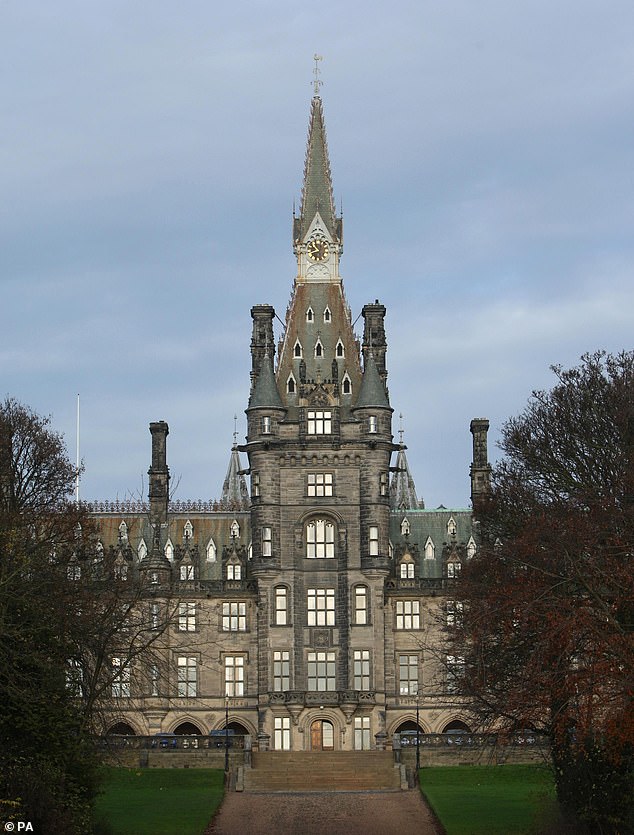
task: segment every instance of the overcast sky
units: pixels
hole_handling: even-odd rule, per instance
[[[250,364],[250,306],[270,302],[283,320],[296,268],[291,243],[291,208],[301,189],[314,52],[322,54],[322,90],[336,200],[343,203],[345,248],[341,268],[354,319],[368,300],[380,299],[387,307],[389,382],[396,438],[401,411],[411,469],[426,506],[468,506],[472,416],[490,418],[490,459],[502,423],[522,410],[532,390],[553,385],[549,364],[575,365],[584,351],[632,349],[634,340],[634,4],[629,0],[409,0],[302,3],[292,0],[226,3],[162,0],[1,0],[0,5],[0,283],[0,389],[47,415],[64,434],[74,459],[76,394],[81,394],[82,498],[109,498],[145,495],[150,457],[149,421],[164,419],[170,424],[168,456],[177,498],[219,498],[238,414],[239,442],[244,440]]]

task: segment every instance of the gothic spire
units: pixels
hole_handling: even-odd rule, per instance
[[[399,510],[424,509],[424,502],[418,499],[414,481],[410,471],[405,451],[406,447],[403,441],[403,431],[401,428],[399,449],[396,462],[396,471],[392,478],[389,491],[390,495],[390,506],[391,510]]]
[[[239,453],[235,441],[232,447],[229,465],[223,485],[221,499],[222,503],[238,503],[236,504],[247,506],[249,502],[248,492],[245,478],[241,471]]]
[[[342,219],[336,216],[322,102],[320,96],[316,94],[312,98],[300,212],[299,217],[295,218],[293,234],[295,242],[303,241],[316,214],[319,214],[333,239],[340,242],[342,235]]]

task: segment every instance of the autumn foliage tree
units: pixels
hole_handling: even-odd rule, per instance
[[[482,547],[463,570],[456,594],[462,604],[462,620],[448,637],[448,653],[463,660],[460,688],[470,700],[484,727],[513,730],[532,729],[550,737],[559,801],[581,832],[629,832],[632,825],[634,722],[634,352],[613,355],[598,353],[582,357],[580,366],[567,370],[554,366],[557,383],[551,390],[534,392],[524,412],[504,425],[500,446],[504,456],[493,472],[491,491],[473,508],[481,526]]]

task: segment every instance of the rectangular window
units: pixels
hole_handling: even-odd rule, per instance
[[[262,557],[270,557],[272,554],[272,531],[271,527],[266,526],[262,528]]]
[[[242,566],[238,563],[233,563],[231,562],[227,564],[227,580],[242,580]]]
[[[222,625],[223,631],[246,631],[247,627],[246,622],[246,602],[226,602],[222,604]]]
[[[399,691],[400,695],[418,695],[418,655],[406,655],[399,655]]]
[[[450,579],[455,579],[460,575],[461,565],[459,562],[448,562],[447,565],[447,577]]]
[[[308,679],[308,687],[309,691],[331,692],[336,690],[336,673],[335,669],[336,661],[336,657],[335,652],[309,652],[307,661]]]
[[[76,581],[81,579],[81,566],[76,563],[70,563],[67,567],[67,579],[72,581]]]
[[[160,611],[158,603],[152,603],[150,607],[150,622],[152,630],[158,630],[159,626]]]
[[[332,523],[322,519],[318,519],[308,523],[306,527],[306,556],[310,559],[334,559],[335,555],[335,547],[334,543],[335,531]]]
[[[324,589],[308,588],[307,593],[308,626],[335,626],[335,589]]]
[[[113,674],[112,683],[112,696],[116,698],[122,697],[125,698],[130,697],[130,666],[124,666],[125,659],[118,657],[112,657],[112,670]]]
[[[333,495],[333,473],[308,473],[307,478],[307,495],[310,497],[328,497]]]
[[[356,650],[354,653],[354,678],[353,689],[367,691],[370,689],[370,654],[369,650]]]
[[[177,659],[177,692],[179,697],[195,697],[197,694],[197,659],[193,656],[179,656]]]
[[[244,696],[245,676],[244,656],[225,656],[225,695],[229,697],[239,697]]]
[[[288,621],[288,589],[284,586],[279,586],[275,588],[275,625],[287,625]]]
[[[307,414],[307,433],[310,435],[323,435],[332,433],[332,412],[320,410],[309,410]]]
[[[262,434],[271,434],[271,417],[267,416],[263,416],[261,423],[261,430]]]
[[[400,600],[396,602],[396,630],[403,630],[420,629],[420,601]]]
[[[191,632],[196,630],[196,603],[180,603],[178,613],[178,630]]]
[[[377,416],[369,416],[368,421],[368,432],[373,434],[377,433],[378,427]]]
[[[354,613],[354,623],[357,625],[366,625],[368,622],[368,613],[367,588],[364,586],[355,586],[355,597],[354,604],[355,608]]]
[[[377,526],[369,526],[369,556],[379,556],[379,530]]]
[[[180,580],[195,580],[194,571],[194,566],[190,564],[180,565]]]
[[[464,658],[459,656],[447,655],[446,669],[447,673],[447,682],[446,693],[455,693],[459,691],[459,681],[464,673]]]
[[[282,692],[290,689],[290,651],[274,651],[273,656],[273,690],[276,692]]]
[[[251,494],[252,498],[260,497],[260,477],[259,473],[255,472],[251,476]]]
[[[291,746],[290,742],[291,738],[291,734],[290,717],[276,717],[274,720],[274,750],[290,750]]]
[[[355,750],[368,750],[371,748],[370,735],[370,716],[366,717],[355,717],[354,722],[354,746]]]
[[[149,669],[150,691],[150,695],[155,697],[159,695],[159,666],[156,664],[151,664]]]
[[[446,604],[446,625],[449,627],[458,627],[462,625],[463,604],[459,601],[448,600]],[[518,622],[515,620],[514,624]]]
[[[387,471],[380,474],[380,495],[384,497],[388,495],[389,491],[389,480]]]

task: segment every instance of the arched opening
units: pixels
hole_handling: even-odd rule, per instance
[[[191,722],[187,721],[179,724],[174,730],[174,734],[179,735],[202,735],[201,729]]]
[[[240,736],[244,736],[249,735],[250,731],[242,724],[235,721],[233,721],[228,724],[229,731],[233,731],[234,735]]]
[[[107,736],[118,735],[128,736],[132,736],[137,735],[135,731],[128,723],[124,722],[118,722],[109,728],[107,732]]]
[[[415,721],[411,720],[403,721],[395,730],[394,733],[399,733],[402,747],[412,746],[416,746],[417,730],[417,726]],[[425,730],[420,724],[418,727],[418,732],[419,736],[427,732]]]
[[[312,721],[310,731],[311,750],[318,751],[330,751],[334,750],[334,728],[333,723],[328,720],[319,720]]]
[[[463,722],[459,720],[454,720],[447,724],[441,733],[448,734],[453,734],[472,733],[471,729]]]

